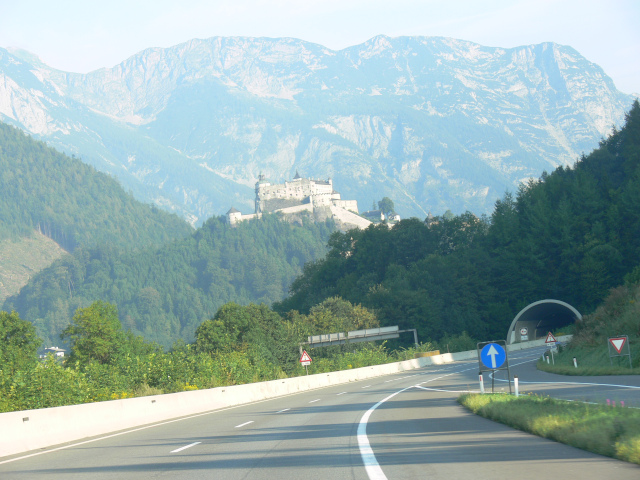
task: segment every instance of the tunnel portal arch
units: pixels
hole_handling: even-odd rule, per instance
[[[582,320],[582,315],[571,305],[562,301],[553,299],[544,299],[530,304],[520,311],[513,320],[507,334],[507,343],[510,344],[539,339],[545,337],[549,331],[557,329],[571,324],[578,320]],[[526,329],[527,333],[526,340],[522,339],[521,330]]]

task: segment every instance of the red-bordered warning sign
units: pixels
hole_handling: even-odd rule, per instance
[[[626,337],[620,337],[610,338],[608,339],[610,343],[617,352],[619,354],[621,354],[628,337],[624,336]]]
[[[306,351],[304,349],[301,357],[299,361],[304,365],[309,365],[312,361],[311,357],[309,355]]]
[[[556,343],[557,341],[553,334],[550,332],[548,332],[548,334],[546,338],[545,343]]]

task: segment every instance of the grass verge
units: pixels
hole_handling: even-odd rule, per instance
[[[640,345],[633,336],[630,338],[631,354],[634,368],[630,368],[629,360],[627,356],[609,358],[609,353],[605,339],[595,346],[585,345],[575,345],[571,343],[567,346],[558,348],[558,352],[554,354],[555,365],[542,360],[538,361],[537,366],[539,370],[562,375],[584,375],[588,376],[609,375],[640,375]],[[573,365],[573,358],[576,358],[577,368]]]
[[[558,400],[547,397],[531,396],[521,396],[517,398],[511,395],[499,394],[465,394],[458,397],[458,402],[474,413],[517,429],[595,453],[640,465],[640,410],[629,408],[615,408],[604,406]]]

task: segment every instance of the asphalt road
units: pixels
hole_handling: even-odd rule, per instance
[[[515,430],[468,413],[454,401],[462,390],[478,390],[478,364],[474,361],[445,365],[312,391],[186,418],[14,457],[0,458],[0,479],[199,479],[255,479],[298,478],[302,480],[329,479],[516,479],[565,478],[570,475],[585,479],[640,479],[640,467],[592,454]],[[533,365],[541,351],[532,349],[509,355],[513,374],[518,375],[523,390],[583,401],[624,400],[627,406],[640,406],[640,377],[563,377],[538,372]],[[499,373],[495,382],[496,389],[509,389]],[[490,388],[491,382],[485,373],[485,386]]]

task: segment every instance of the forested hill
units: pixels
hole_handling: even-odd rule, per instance
[[[194,230],[185,221],[178,217],[137,201],[123,190],[115,180],[76,159],[67,156],[26,135],[15,128],[0,122],[0,240],[28,236],[36,229],[55,241],[66,250],[71,251],[79,246],[92,247],[107,245],[124,250],[161,245],[169,241],[189,235]]]
[[[216,217],[209,220],[193,234],[158,249],[154,248],[127,253],[103,246],[77,249],[73,254],[59,260],[33,278],[18,295],[7,300],[1,309],[9,311],[15,309],[23,319],[33,322],[45,344],[59,343],[59,334],[69,323],[77,308],[86,307],[97,299],[116,304],[123,327],[168,347],[179,337],[192,342],[197,326],[214,316],[220,306],[231,301],[242,304],[253,302],[269,304],[286,296],[290,284],[301,272],[304,264],[324,256],[328,239],[334,227],[331,222],[319,224],[303,217],[303,225],[292,225],[272,215],[265,215],[261,220],[243,222],[233,227]]]
[[[477,338],[504,338],[509,324],[520,309],[534,301],[551,298],[568,302],[584,314],[590,313],[604,299],[609,289],[622,283],[625,275],[640,264],[640,106],[636,100],[628,114],[623,129],[616,131],[588,156],[584,156],[571,168],[561,168],[521,186],[516,195],[507,193],[498,201],[490,218],[477,218],[469,213],[451,218],[436,218],[429,226],[418,219],[403,220],[390,230],[383,226],[370,227],[366,230],[332,234],[328,256],[306,266],[303,275],[293,282],[290,297],[273,307],[280,312],[296,309],[303,312],[328,297],[338,295],[352,302],[376,309],[382,324],[418,329],[420,339],[436,339],[465,331]]]

